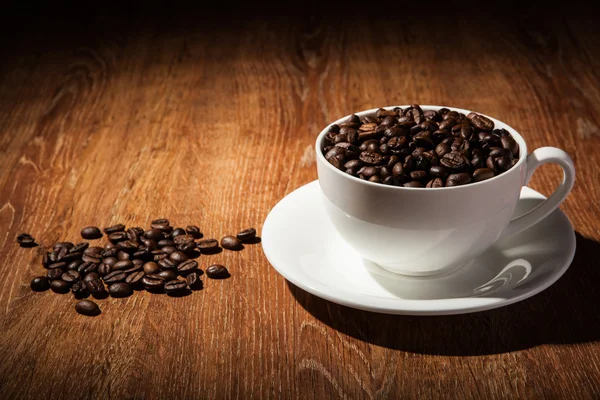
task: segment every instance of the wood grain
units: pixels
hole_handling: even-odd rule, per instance
[[[600,249],[600,36],[590,10],[523,5],[509,12],[448,8],[444,12],[386,11],[380,9],[264,8],[248,6],[227,10],[189,10],[153,12],[111,9],[77,14],[19,12],[4,19],[21,27],[2,37],[0,72],[0,348],[0,398],[180,399],[199,398],[320,398],[365,399],[402,398],[600,398],[600,271],[596,262]],[[72,296],[30,292],[29,281],[41,272],[42,247],[22,250],[15,243],[17,233],[29,231],[45,248],[60,240],[77,240],[81,226],[119,224],[147,226],[152,218],[167,216],[177,225],[198,224],[207,237],[220,237],[254,225],[259,230],[270,209],[285,195],[317,177],[311,150],[316,134],[330,121],[349,113],[374,107],[409,103],[440,104],[477,110],[505,121],[522,133],[531,148],[547,145],[563,148],[575,159],[578,182],[561,208],[577,230],[577,253],[570,269],[555,285],[530,299],[498,310],[457,316],[422,318],[383,315],[351,309],[322,300],[287,283],[268,263],[259,244],[199,259],[203,267],[216,261],[227,265],[233,277],[223,282],[204,279],[205,289],[182,299],[140,292],[129,298],[101,300],[102,316],[88,318],[75,314]],[[548,196],[560,179],[560,169],[545,166],[534,177],[530,186]]]

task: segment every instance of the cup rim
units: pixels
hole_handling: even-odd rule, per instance
[[[322,142],[330,127],[335,124],[339,124],[347,120],[353,114],[349,114],[330,123],[321,131],[316,140],[315,147],[318,161],[325,164],[327,169],[328,167],[344,178],[354,180],[363,184],[380,188],[385,188],[391,190],[425,191],[429,192],[433,191],[450,190],[464,190],[488,184],[492,184],[493,181],[501,179],[512,171],[517,170],[524,163],[527,156],[527,146],[525,140],[516,130],[506,123],[497,119],[480,112],[455,107],[435,105],[419,105],[423,111],[434,110],[438,110],[444,108],[454,111],[460,112],[466,115],[472,112],[482,115],[492,120],[496,126],[499,122],[508,131],[519,144],[519,160],[511,169],[484,181],[476,182],[458,186],[435,188],[419,188],[389,185],[372,182],[358,178],[336,168],[327,161],[322,151]],[[379,107],[352,113],[361,118],[374,113],[381,108],[387,110],[391,110],[398,107],[403,108],[410,107],[410,105],[391,106]]]

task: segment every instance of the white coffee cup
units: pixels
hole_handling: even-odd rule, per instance
[[[488,116],[495,124],[495,128],[505,128],[520,146],[520,159],[511,169],[490,179],[461,186],[437,188],[413,188],[385,185],[360,179],[337,169],[326,160],[322,152],[325,137],[330,125],[320,133],[316,141],[316,156],[319,182],[324,195],[324,202],[328,215],[339,234],[357,253],[385,269],[395,273],[418,276],[436,275],[457,267],[483,252],[502,236],[516,234],[535,224],[547,216],[561,204],[571,190],[575,179],[575,171],[571,158],[562,150],[552,147],[542,147],[528,154],[525,141],[515,130],[506,124]],[[564,175],[563,181],[548,199],[526,214],[511,220],[519,199],[521,187],[527,184],[536,168],[547,163],[556,163],[562,167]],[[360,117],[374,115],[377,109],[355,113]],[[438,110],[443,106],[421,106],[423,110]],[[468,115],[471,111],[450,107],[446,108]],[[347,115],[331,124],[339,124],[348,120]],[[396,107],[404,108],[409,106],[392,106],[383,108],[390,110]]]

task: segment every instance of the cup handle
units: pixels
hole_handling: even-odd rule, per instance
[[[529,212],[515,219],[511,220],[506,229],[502,232],[501,237],[513,235],[526,229],[540,221],[556,209],[565,199],[573,187],[575,179],[575,170],[574,165],[569,155],[562,150],[554,147],[543,147],[537,149],[527,156],[526,163],[526,176],[524,185],[527,185],[536,169],[540,166],[547,163],[557,163],[563,170],[563,180],[555,191],[545,200]]]

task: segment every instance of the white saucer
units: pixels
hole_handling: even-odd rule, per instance
[[[576,244],[574,231],[568,219],[560,210],[556,210],[542,222],[515,236],[502,239],[481,255],[464,266],[445,275],[432,277],[410,277],[391,273],[357,255],[338,235],[328,218],[323,205],[322,193],[318,181],[314,181],[289,194],[274,207],[266,218],[262,230],[262,247],[267,258],[277,271],[290,282],[308,292],[332,302],[359,309],[384,313],[414,315],[439,315],[458,314],[492,309],[521,301],[542,291],[558,280],[568,268],[574,256]],[[546,197],[525,186],[521,192],[521,198],[515,215],[523,214]]]

